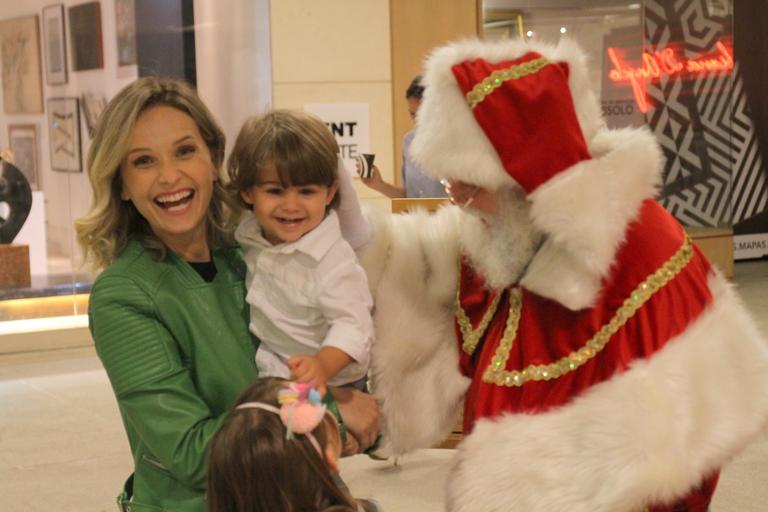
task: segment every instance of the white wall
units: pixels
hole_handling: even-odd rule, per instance
[[[370,119],[370,150],[376,154],[376,163],[387,181],[391,181],[400,168],[393,161],[390,23],[389,0],[271,0],[270,7],[274,107],[300,109],[310,103],[368,103]],[[360,197],[378,207],[389,208],[389,200],[358,182],[356,186]]]
[[[308,103],[365,103],[369,105],[371,150],[377,154],[376,163],[388,181],[394,181],[394,172],[399,172],[399,162],[393,162],[390,25],[389,0],[226,0],[194,0],[198,88],[201,96],[223,126],[230,148],[243,121],[248,117],[272,107],[301,109]],[[358,182],[356,188],[362,200],[381,208],[389,209],[389,200]]]
[[[88,211],[91,196],[90,187],[85,171],[85,158],[90,142],[81,109],[81,129],[83,173],[65,173],[51,170],[47,119],[45,114],[11,115],[5,113],[0,94],[0,146],[8,147],[8,124],[33,124],[37,126],[39,150],[40,180],[45,196],[46,235],[49,255],[54,267],[48,271],[79,271],[80,252],[74,241],[73,220]],[[44,101],[53,97],[81,97],[85,92],[101,94],[108,100],[122,88],[137,77],[136,66],[118,67],[115,22],[114,1],[100,1],[104,69],[72,72],[71,46],[69,42],[69,22],[67,18],[67,7],[80,4],[83,0],[63,0],[66,20],[68,83],[63,85],[49,86],[45,83],[45,72],[42,68],[43,95]],[[52,4],[51,0],[0,0],[0,20],[38,14],[41,25],[41,64],[44,68],[44,50],[42,46],[42,7]],[[56,262],[74,259],[73,268],[66,264],[57,266]]]

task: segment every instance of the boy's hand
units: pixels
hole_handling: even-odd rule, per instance
[[[321,396],[325,395],[326,391],[326,376],[322,365],[318,359],[312,356],[306,355],[301,355],[290,358],[287,362],[288,366],[291,371],[291,379],[299,382],[309,384],[318,390]]]

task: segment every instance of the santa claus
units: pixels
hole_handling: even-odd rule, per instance
[[[426,93],[418,115],[412,155],[431,174],[444,180],[454,204],[434,214],[419,213],[371,219],[375,235],[362,254],[376,302],[377,340],[373,350],[373,381],[385,418],[385,438],[395,455],[438,443],[450,431],[463,405],[464,434],[447,487],[448,511],[485,511],[567,512],[706,511],[715,487],[719,468],[765,428],[768,420],[768,347],[726,280],[712,267],[676,221],[653,198],[660,181],[662,155],[648,129],[607,130],[589,84],[583,52],[571,42],[552,46],[511,42],[491,43],[469,40],[438,49],[427,60],[424,78]]]

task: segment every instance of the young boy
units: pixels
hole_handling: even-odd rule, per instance
[[[262,342],[255,356],[260,376],[277,376],[309,383],[324,392],[326,384],[352,386],[364,390],[373,333],[371,314],[372,302],[365,273],[358,263],[354,251],[342,237],[334,208],[338,205],[339,172],[338,145],[328,129],[318,118],[298,111],[277,110],[249,119],[242,127],[228,162],[228,171],[232,186],[251,211],[245,213],[234,236],[244,249],[247,268],[247,301],[251,307],[250,329]]]

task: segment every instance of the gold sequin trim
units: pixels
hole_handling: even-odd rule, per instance
[[[515,65],[505,69],[497,70],[493,72],[481,82],[475,85],[471,91],[466,94],[466,98],[470,108],[474,109],[479,104],[490,94],[504,82],[508,80],[515,80],[536,73],[552,62],[544,56],[530,61]]]
[[[462,350],[471,355],[474,351],[493,317],[497,309],[502,293],[497,293],[489,307],[484,314],[476,329],[473,329],[471,322],[461,306],[460,297],[460,285],[457,291],[455,308],[456,316],[462,335]]]
[[[615,333],[660,289],[675,277],[691,260],[693,251],[690,239],[686,236],[683,245],[672,257],[638,286],[622,304],[608,323],[602,326],[595,335],[579,349],[551,364],[529,365],[521,371],[506,371],[505,367],[516,335],[520,317],[521,303],[519,289],[511,291],[509,316],[502,340],[489,366],[483,374],[483,382],[510,387],[519,387],[530,381],[538,381],[555,379],[575,370],[596,356],[607,344]]]

